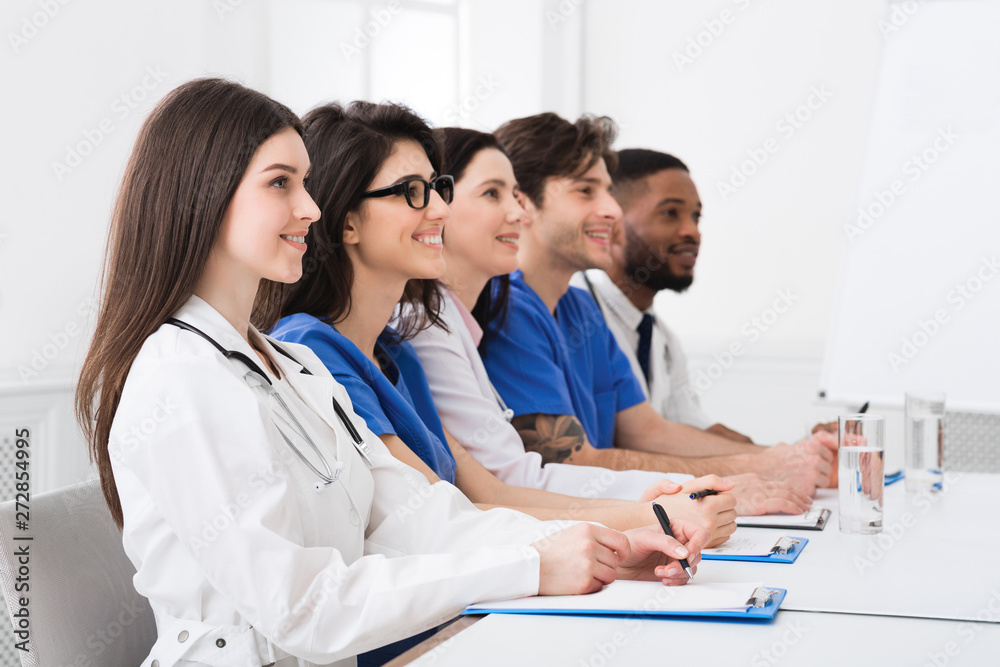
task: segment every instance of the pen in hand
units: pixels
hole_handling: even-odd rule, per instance
[[[703,490],[697,491],[689,494],[689,498],[694,500],[709,496],[718,495],[720,491],[713,489],[705,489]]]
[[[654,512],[665,534],[670,537],[676,539],[670,527],[669,519],[664,509],[658,503],[654,502],[652,504]],[[679,559],[680,566],[687,572],[689,579],[693,577],[694,573],[687,559]]]

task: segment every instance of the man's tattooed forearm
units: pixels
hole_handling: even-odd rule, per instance
[[[511,423],[519,433],[527,451],[535,451],[541,454],[544,463],[556,462],[561,463],[571,459],[575,453],[580,451],[587,442],[585,431],[577,418],[571,415],[552,415],[535,413],[514,418]]]

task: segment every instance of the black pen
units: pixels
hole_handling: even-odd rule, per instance
[[[676,539],[670,527],[669,519],[664,509],[657,503],[653,501],[652,506],[663,531],[669,537]],[[693,578],[693,571],[688,561],[684,558],[679,560],[679,563],[689,576],[689,578]]]
[[[869,406],[869,402],[866,401],[861,407],[858,412],[858,414],[865,414],[867,411]]]
[[[699,499],[704,497],[716,495],[720,493],[720,491],[713,489],[705,489],[689,494],[689,499]]]

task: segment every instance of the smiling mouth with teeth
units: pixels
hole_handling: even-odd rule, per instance
[[[300,243],[305,243],[305,236],[301,236],[281,235],[282,238],[293,242]]]
[[[495,238],[499,241],[516,245],[518,244],[518,238],[510,237],[499,236]]]
[[[429,245],[439,245],[443,243],[443,239],[442,235],[438,235],[434,236],[425,236],[415,239],[421,243]]]

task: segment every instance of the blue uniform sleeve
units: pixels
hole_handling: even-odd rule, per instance
[[[530,414],[572,415],[576,413],[571,397],[568,381],[557,361],[561,354],[552,316],[547,312],[538,312],[525,298],[512,292],[505,325],[489,343],[483,360],[491,381],[515,416]]]

